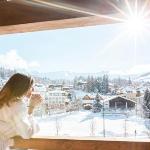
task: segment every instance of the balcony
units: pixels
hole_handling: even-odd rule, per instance
[[[42,0],[34,0],[30,1],[26,0],[18,0],[20,1],[14,0],[8,1],[4,0],[0,0],[0,7],[1,11],[0,16],[0,34],[20,33],[52,29],[68,28],[73,27],[87,26],[101,24],[115,23],[119,20],[112,19],[108,16],[109,17],[104,17],[103,15],[118,16],[122,16],[114,7],[110,7],[106,1],[114,3],[116,5],[121,7],[123,0],[92,0],[91,2],[87,0],[69,0],[71,1],[65,0],[52,0],[50,4],[45,0],[42,3]],[[16,137],[14,140],[14,148],[23,148],[43,150],[60,150],[58,149],[65,150],[150,150],[150,140],[148,139],[139,140],[135,139],[119,139],[97,138],[96,137],[90,138],[84,138],[62,137],[34,137],[30,139],[23,139]],[[67,4],[70,8],[64,8]],[[144,0],[138,0],[143,2]],[[147,4],[149,2],[145,0]],[[73,7],[71,11],[70,7]],[[104,14],[102,15],[98,15],[99,14]]]
[[[60,150],[58,149],[65,150],[149,150],[150,148],[150,140],[134,140],[116,139],[112,139],[104,138],[106,139],[98,138],[80,138],[58,137],[37,137],[33,138],[26,140],[18,138],[15,138],[15,143],[14,147],[17,148],[25,148],[41,150]]]

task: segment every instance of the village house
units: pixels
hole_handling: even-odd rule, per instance
[[[89,107],[87,108],[92,109],[93,105],[95,102],[95,101],[99,101],[99,102],[104,99],[102,97],[100,94],[92,95],[89,94],[85,95],[82,99],[82,104],[83,108]]]
[[[73,90],[73,85],[69,85],[67,86],[63,86],[62,89],[63,91],[70,92]]]
[[[85,90],[86,88],[87,82],[85,81],[80,80],[79,82],[78,80],[77,87],[75,87],[79,90]]]
[[[50,84],[48,87],[49,92],[50,91],[57,90],[62,90],[63,86],[62,84]]]
[[[68,95],[68,93],[64,91],[56,90],[52,91],[50,91],[48,92],[48,96],[47,100],[48,104],[65,104],[65,102],[69,102]]]
[[[94,102],[94,97],[87,95],[85,95],[82,99],[82,105],[84,109],[92,109],[92,106]]]
[[[132,100],[128,99],[124,97],[118,96],[113,96],[113,97],[106,99],[102,102],[102,105],[104,105],[104,108],[107,109],[111,110],[111,109],[115,110],[119,109],[120,110],[129,109],[130,110],[135,108],[136,102]]]

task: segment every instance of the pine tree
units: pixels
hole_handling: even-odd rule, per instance
[[[130,77],[129,76],[128,85],[132,85],[132,82]]]
[[[95,90],[95,81],[93,77],[94,76],[88,76],[87,80],[86,91],[89,92],[94,92]]]
[[[102,105],[100,103],[100,97],[98,93],[97,94],[95,98],[95,103],[93,104],[93,108],[92,109],[94,113],[100,112],[102,108]]]
[[[109,91],[109,86],[108,75],[105,75],[105,93],[107,94]]]
[[[93,76],[91,76],[91,92],[95,92],[95,80]]]
[[[145,91],[144,98],[144,105],[147,105],[150,93],[148,89]]]
[[[98,77],[95,82],[95,86],[97,90],[98,93],[102,93],[102,78],[100,77]]]
[[[72,100],[72,94],[70,93],[69,92],[67,96],[69,100]]]
[[[145,91],[143,105],[143,109],[145,117],[148,117],[149,119],[150,115],[150,93],[148,89]]]
[[[148,94],[146,105],[149,110],[150,110],[150,91]]]
[[[109,85],[108,76],[106,75],[103,76],[102,85],[102,92],[103,94],[107,94],[109,91]]]

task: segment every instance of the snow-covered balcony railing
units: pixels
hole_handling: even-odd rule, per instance
[[[15,143],[14,147],[17,148],[24,148],[40,150],[150,150],[150,140],[134,140],[128,139],[130,140],[120,139],[113,139],[103,138],[105,139],[99,138],[81,138],[63,137],[46,137],[48,138],[42,137],[35,137],[37,138],[32,138],[27,140],[19,138],[15,138]]]

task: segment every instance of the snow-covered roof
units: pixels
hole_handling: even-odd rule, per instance
[[[89,104],[90,103],[91,104],[95,101],[93,100],[85,100],[81,102],[84,104]]]
[[[128,87],[124,88],[125,91],[129,91],[136,92],[136,89],[130,86],[126,86]]]
[[[84,84],[88,83],[86,81],[80,80],[79,79],[78,83]]]
[[[92,100],[96,98],[94,97],[92,97],[88,95],[86,95],[81,99],[86,100]]]
[[[107,99],[103,99],[105,100],[102,102],[106,102],[112,100],[116,98],[120,98],[119,97],[127,100],[132,102],[136,103],[136,102],[132,100],[125,97],[119,96],[113,96]]]
[[[66,95],[67,92],[60,90],[52,90],[54,91],[49,91],[49,93],[65,93]]]
[[[42,91],[40,92],[45,91],[46,91],[46,86],[42,84],[35,84],[34,86],[34,90],[37,91]]]
[[[64,86],[63,89],[70,89],[74,87],[71,86]]]
[[[62,87],[64,85],[60,84],[49,84],[49,88],[51,86],[58,87]]]

